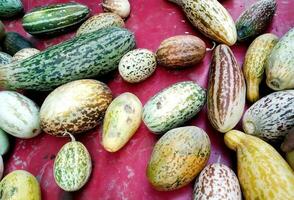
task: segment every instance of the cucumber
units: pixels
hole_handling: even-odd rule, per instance
[[[34,48],[34,45],[28,40],[24,37],[18,33],[14,32],[7,32],[2,44],[3,50],[5,52],[13,56],[15,53],[24,48]]]
[[[48,35],[65,32],[84,21],[89,17],[90,11],[88,7],[84,5],[77,3],[65,3],[63,4],[54,4],[47,6],[39,7],[34,9],[29,12],[23,17],[22,24],[25,30],[29,33],[33,35]]]
[[[23,5],[21,1],[22,0],[1,0],[0,3],[0,17],[5,18],[7,18],[15,16],[23,12]]]
[[[2,52],[0,52],[0,64],[5,64],[3,65],[11,63],[12,59],[12,58],[9,54]]]
[[[3,66],[0,66],[0,87],[3,87],[7,89],[29,89],[45,91],[51,90],[60,85],[74,80],[103,75],[117,68],[119,62],[123,55],[135,47],[134,35],[129,31],[125,29],[116,27],[112,27],[89,33],[54,46],[48,49],[22,61]]]

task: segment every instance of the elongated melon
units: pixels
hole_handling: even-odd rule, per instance
[[[11,89],[29,89],[47,91],[52,89],[60,85],[74,80],[103,75],[117,68],[119,61],[123,55],[135,47],[134,35],[127,30],[122,28],[112,27],[80,36],[60,44],[54,46],[42,52],[20,62],[13,63],[9,65],[0,66],[0,87]]]

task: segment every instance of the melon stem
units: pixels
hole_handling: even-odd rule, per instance
[[[243,124],[243,128],[245,132],[246,133],[252,135],[255,133],[256,129],[254,123],[250,121],[245,121]]]
[[[69,135],[70,139],[71,137],[71,142],[72,142],[76,141],[74,136],[70,133],[67,131],[65,131],[64,136],[67,135]]]

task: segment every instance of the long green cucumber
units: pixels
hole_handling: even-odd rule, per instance
[[[23,17],[22,24],[25,30],[29,33],[33,35],[46,35],[64,32],[81,23],[86,20],[89,16],[90,11],[88,7],[84,5],[77,3],[73,3],[55,4],[51,4],[53,5],[39,7],[34,9],[29,12]]]
[[[19,62],[0,66],[0,87],[3,87],[7,89],[28,89],[44,91],[52,90],[55,87],[68,82],[79,79],[103,75],[117,68],[119,61],[123,55],[135,47],[135,39],[133,34],[124,28],[112,27],[89,33],[54,46],[38,54]]]

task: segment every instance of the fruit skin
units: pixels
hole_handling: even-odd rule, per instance
[[[5,28],[5,27],[1,20],[0,21],[0,41],[2,41],[2,40],[5,36],[6,35]]]
[[[159,92],[155,95],[144,105],[143,112],[143,120],[145,124],[149,130],[156,134],[160,134],[165,132],[173,128],[180,126],[187,121],[196,115],[201,109],[205,103],[206,97],[206,91],[201,87],[197,84],[191,81],[185,81],[174,84],[163,90]]]
[[[1,129],[0,130],[0,155],[2,156],[8,152],[10,146],[9,141],[9,139],[7,133],[5,132]],[[1,175],[0,178],[1,180]]]
[[[274,0],[260,0],[253,4],[241,14],[239,18],[237,19],[236,24],[237,33],[238,41],[245,41],[251,39],[260,34],[265,30],[267,26],[271,21],[274,15],[276,8],[276,1]]]
[[[90,10],[87,6],[77,3],[72,2],[70,3],[50,4],[52,5],[38,7],[33,9],[24,15],[22,22],[23,28],[30,34],[39,36],[44,35],[52,35],[65,32],[80,24],[88,18],[90,14]]]
[[[134,34],[125,29],[113,27],[100,30],[95,32],[89,33],[54,46],[28,59],[23,60],[23,61],[4,66],[0,66],[0,87],[15,89],[29,89],[46,91],[54,89],[55,87],[74,80],[93,77],[98,75],[101,76],[117,68],[119,61],[123,55],[135,47]]]
[[[24,48],[34,48],[34,45],[27,39],[18,33],[16,32],[7,32],[5,37],[2,42],[3,51],[11,55],[12,56],[17,52]]]
[[[243,117],[243,128],[245,133],[253,135],[261,138],[267,141],[275,142],[283,139],[285,135],[287,135],[294,126],[294,90],[287,90],[273,93],[264,97],[252,105],[245,113]]]
[[[4,177],[0,183],[0,199],[7,200],[41,200],[41,193],[39,184],[36,178],[30,173],[26,171],[22,170],[15,170],[10,173]]]
[[[105,28],[112,27],[124,27],[125,25],[123,19],[118,15],[114,13],[100,13],[100,14],[93,16],[83,23],[79,28],[76,33],[76,36],[78,36],[95,31]]]
[[[48,95],[41,107],[40,113],[41,127],[46,133],[57,136],[64,136],[65,131],[75,134],[87,131],[97,126],[102,119],[107,108],[112,100],[111,90],[103,83],[99,81],[87,79],[70,82],[57,88]]]
[[[39,108],[34,102],[21,94],[11,91],[0,91],[0,128],[4,130],[5,132],[18,138],[28,139],[37,136],[41,131],[40,127]]]
[[[0,52],[0,63],[1,65],[5,64],[3,65],[11,63],[12,59],[12,58],[9,54],[2,52]]]
[[[123,18],[127,18],[129,16],[130,12],[131,9],[130,4],[128,0],[103,0],[102,6],[104,11],[106,12],[110,12],[118,14],[119,16]]]
[[[207,100],[208,118],[213,127],[220,132],[224,133],[230,130],[236,126],[242,116],[245,104],[246,88],[244,77],[242,71],[238,65],[233,53],[227,45],[222,44],[218,45],[214,51],[210,68],[209,77]]]
[[[131,138],[135,133],[139,127],[141,123],[142,111],[142,104],[138,98],[138,97],[131,93],[123,93],[114,99],[111,103],[107,109],[104,119],[103,126],[102,145],[104,149],[110,152],[115,152],[121,149]]]
[[[4,170],[4,166],[3,162],[2,155],[0,155],[0,181],[2,179]]]
[[[221,200],[242,200],[242,195],[238,179],[234,172],[230,168],[223,164],[218,163],[214,163],[208,165],[202,170],[200,174],[197,178],[194,186],[193,197],[194,200],[204,200],[208,199]]]
[[[120,61],[118,69],[120,74],[124,80],[130,83],[137,83],[143,81],[152,75],[155,71],[157,63],[156,60],[154,53],[146,49],[136,49],[131,51],[124,55]]]
[[[161,137],[155,145],[149,162],[147,168],[147,177],[152,186],[157,190],[162,191],[168,191],[177,189],[185,186],[195,178],[205,166],[210,156],[210,141],[208,135],[200,128],[193,126],[187,126],[185,127],[176,128],[169,131]]]
[[[205,0],[167,0],[173,2],[181,6],[189,20],[195,27],[199,29],[199,31],[209,38],[210,38],[220,43],[223,43],[231,47],[237,40],[237,35],[236,28],[234,22],[232,18],[228,12],[218,1],[214,0],[209,1]]]
[[[6,18],[13,17],[23,12],[23,5],[21,1],[22,0],[1,0],[0,5],[0,17],[2,18]]]
[[[294,172],[287,163],[274,148],[262,140],[254,136],[248,135],[236,130],[232,130],[225,134],[224,140],[226,145],[231,149],[237,152],[237,165],[238,177],[245,199],[273,200],[280,199],[294,199]]]
[[[293,28],[287,32],[274,47],[267,61],[266,66],[266,82],[269,87],[274,90],[278,90],[293,89],[294,87],[294,52],[294,28]]]
[[[270,54],[273,48],[277,43],[279,39],[276,35],[269,33],[261,35],[254,40],[249,47],[246,53],[245,60],[243,66],[243,70],[246,82],[247,88],[247,99],[251,102],[255,102],[260,98],[259,95],[259,85],[261,82],[263,78],[265,66],[266,61]]]
[[[289,164],[294,171],[294,150],[291,151],[286,153],[286,159]]]
[[[172,37],[171,37],[162,41],[156,53],[157,60],[158,64],[169,68],[182,68],[195,65],[196,64],[200,62],[205,56],[206,50],[206,46],[204,42],[199,38],[195,36],[189,35],[180,35]]]
[[[61,149],[58,153],[54,162],[54,169],[53,167],[55,181],[59,187],[66,191],[76,191],[83,187],[86,183],[91,175],[92,167],[91,158],[89,153],[85,146],[81,143],[73,139],[73,141],[66,143]]]
[[[40,50],[33,48],[25,48],[23,49],[22,49],[15,54],[14,55],[12,58],[12,61],[10,62],[17,62],[33,56],[34,55],[40,53]]]

